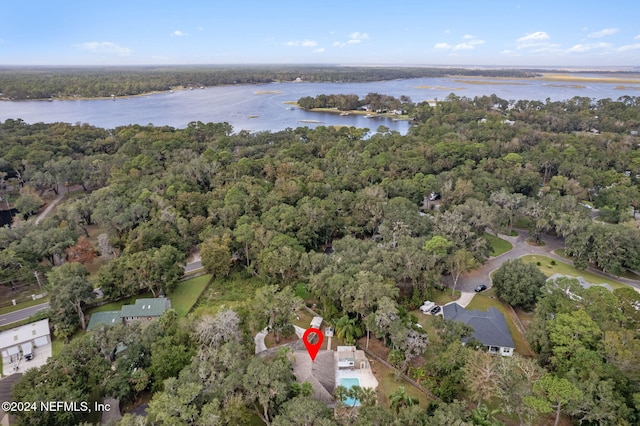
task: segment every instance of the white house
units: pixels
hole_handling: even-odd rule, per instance
[[[49,319],[38,321],[5,331],[0,332],[0,350],[2,357],[4,374],[11,374],[14,372],[23,371],[28,368],[42,365],[51,354],[51,342],[49,324]],[[39,362],[28,362],[33,360],[37,358]]]

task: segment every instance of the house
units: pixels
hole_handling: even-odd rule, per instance
[[[443,314],[444,318],[465,323],[473,328],[473,332],[472,337],[482,343],[490,353],[497,354],[504,356],[512,356],[515,346],[505,319],[503,315],[495,308],[491,308],[487,311],[467,310],[456,303],[451,303],[443,307]]]
[[[134,305],[123,305],[120,311],[113,311],[97,312],[91,315],[87,330],[90,331],[101,325],[108,325],[123,324],[127,325],[134,321],[150,321],[161,317],[165,311],[171,308],[171,301],[163,297],[158,298],[151,298],[137,299]]]
[[[44,364],[51,355],[51,342],[49,324],[49,319],[38,321],[11,329],[0,333],[0,351],[2,358],[3,374],[8,375],[17,372],[22,372],[33,367],[38,367]]]
[[[353,346],[338,346],[336,351],[330,350],[321,350],[317,355],[314,362],[304,348],[294,349],[293,372],[299,383],[307,382],[311,384],[314,399],[322,401],[332,408],[335,404],[334,391],[335,387],[339,385],[349,388],[355,385],[376,389],[379,384],[373,373],[363,350],[358,350]],[[358,401],[352,402],[348,405],[357,405]]]
[[[125,324],[129,324],[133,321],[149,321],[161,317],[165,311],[171,308],[171,303],[169,299],[163,297],[159,298],[153,298],[137,299],[134,305],[124,305],[121,309],[121,316]]]

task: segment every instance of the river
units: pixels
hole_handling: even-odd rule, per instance
[[[489,79],[452,77],[448,78],[428,78],[359,83],[274,83],[259,85],[245,85],[223,86],[168,92],[116,99],[32,101],[0,101],[0,122],[10,118],[23,120],[28,123],[47,122],[85,123],[109,129],[129,124],[154,125],[166,125],[182,129],[191,121],[231,123],[235,131],[275,131],[303,126],[314,127],[321,125],[344,125],[370,129],[374,132],[380,124],[405,135],[410,125],[405,121],[395,121],[389,118],[368,118],[358,115],[342,116],[338,114],[309,112],[284,104],[306,96],[315,96],[319,94],[356,94],[363,97],[372,91],[397,97],[407,95],[415,102],[444,98],[451,93],[461,96],[471,97],[494,94],[506,100],[564,100],[577,96],[599,99],[606,98],[616,99],[625,95],[640,96],[640,84],[625,84],[623,90],[617,89],[614,83],[590,83],[552,82],[535,79]]]

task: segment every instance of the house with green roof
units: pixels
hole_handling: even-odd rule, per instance
[[[167,298],[162,297],[160,298],[151,298],[137,299],[134,305],[123,305],[120,311],[113,311],[97,312],[91,315],[87,330],[89,331],[101,325],[128,324],[134,321],[151,321],[163,315],[165,311],[171,308],[171,301]]]
[[[121,309],[121,316],[125,324],[128,324],[133,321],[150,321],[163,315],[165,311],[171,308],[171,303],[169,299],[163,297],[159,298],[153,298],[137,299],[134,305],[124,305]]]

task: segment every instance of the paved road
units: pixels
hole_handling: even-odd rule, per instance
[[[509,241],[513,246],[511,250],[499,256],[491,258],[483,265],[471,272],[460,277],[458,281],[456,289],[465,292],[473,292],[475,287],[481,284],[485,284],[489,289],[492,284],[490,277],[491,272],[500,267],[505,261],[521,257],[527,255],[540,255],[550,257],[557,261],[572,265],[571,261],[561,256],[555,254],[553,251],[564,247],[564,238],[543,236],[544,246],[537,246],[526,243],[529,236],[528,231],[518,230],[518,236],[514,236],[498,235],[502,238]],[[618,281],[640,290],[640,281],[632,280],[614,276],[603,272],[594,268],[587,268],[589,272],[611,279]],[[450,279],[447,284],[451,285]]]
[[[49,308],[49,303],[48,302],[19,310],[12,312],[6,314],[0,315],[0,326],[2,326],[27,319],[39,311],[44,310]],[[201,261],[198,260],[193,262],[186,265],[185,269],[185,273],[201,269],[203,268]]]
[[[0,326],[27,319],[39,311],[44,310],[49,308],[49,302],[44,303],[27,308],[5,314],[0,315]]]
[[[202,264],[200,260],[193,262],[186,265],[185,268],[185,273],[188,273],[193,271],[198,270],[203,268]]]

